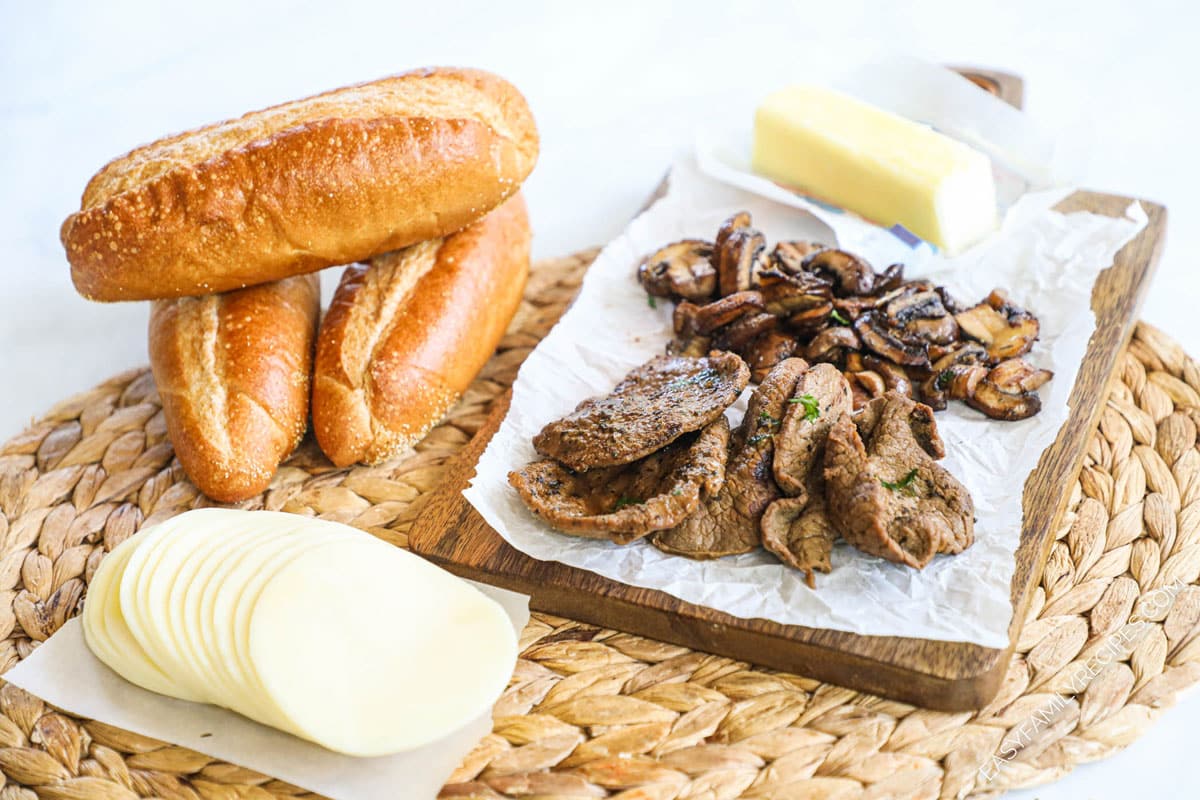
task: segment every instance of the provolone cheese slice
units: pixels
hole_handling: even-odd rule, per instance
[[[231,676],[236,695],[234,708],[245,715],[276,728],[290,730],[287,723],[266,697],[251,684],[239,656],[237,643],[238,609],[244,597],[251,593],[250,586],[262,578],[269,578],[281,558],[286,559],[328,539],[328,535],[301,525],[305,520],[295,515],[279,514],[284,520],[280,521],[280,534],[259,547],[247,552],[228,576],[222,589],[216,596],[213,611],[216,636],[215,641],[217,654]],[[346,534],[339,533],[339,539]]]
[[[347,526],[284,513],[206,509],[188,512],[133,536],[103,560],[88,589],[83,615],[84,636],[91,650],[112,669],[143,688],[178,698],[221,705],[263,723],[348,754],[370,756],[406,750],[434,741],[484,714],[505,687],[516,658],[516,638],[504,609],[468,584],[414,556]]]
[[[151,549],[136,576],[133,587],[133,597],[137,607],[137,616],[143,628],[155,643],[155,653],[165,671],[195,696],[207,699],[209,695],[207,681],[194,668],[181,641],[181,633],[171,623],[168,597],[171,589],[179,580],[179,574],[204,536],[193,526],[175,525],[153,542],[143,545],[143,549]]]
[[[90,583],[82,615],[82,625],[86,642],[94,654],[108,666],[127,680],[149,691],[185,699],[193,699],[152,661],[127,627],[120,609],[119,585],[129,560],[138,545],[134,537],[129,537],[102,560]]]
[[[307,521],[287,547],[281,547],[266,560],[242,590],[232,614],[230,628],[234,660],[234,669],[238,672],[244,691],[260,705],[264,722],[299,735],[297,728],[284,712],[275,705],[270,695],[264,689],[249,659],[248,652],[249,631],[252,612],[263,589],[283,567],[310,550],[332,542],[344,545],[348,534],[344,526],[317,520]],[[371,539],[370,534],[360,533],[361,538]]]
[[[252,612],[249,641],[250,660],[267,693],[305,737],[335,751],[361,756],[373,756],[410,749],[434,741],[485,713],[507,684],[516,655],[516,636],[502,608],[475,588],[415,556],[374,539],[365,538],[317,548],[286,564],[265,586]]]
[[[198,553],[196,570],[183,593],[182,610],[187,648],[200,673],[207,677],[213,703],[227,707],[228,688],[218,680],[219,666],[210,642],[212,637],[211,604],[213,594],[216,590],[214,579],[217,573],[227,571],[243,552],[257,544],[261,535],[256,528],[256,514],[224,509],[205,509],[201,511],[188,512],[188,524],[208,530],[214,544]]]

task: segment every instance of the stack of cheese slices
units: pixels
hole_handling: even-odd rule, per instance
[[[86,185],[80,211],[67,218],[60,232],[79,292],[100,301],[152,300],[149,356],[174,449],[186,473],[206,495],[231,503],[259,494],[307,431],[310,411],[317,442],[334,464],[377,463],[407,448],[438,422],[489,358],[518,306],[528,271],[530,232],[519,187],[535,164],[539,141],[530,111],[518,90],[496,76],[470,69],[425,69],[318,95],[156,141],[110,162]],[[346,269],[328,312],[321,322],[318,269],[364,261]]]
[[[411,554],[346,525],[282,513],[209,508],[186,512],[128,538],[102,561],[90,585],[82,618],[86,643],[97,657],[131,682],[162,695],[223,706],[263,723],[349,755],[374,756],[411,749],[441,738],[485,714],[508,682],[517,654],[516,634],[502,607],[475,588]]]

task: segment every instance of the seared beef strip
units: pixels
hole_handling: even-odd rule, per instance
[[[806,572],[809,585],[814,586],[813,570],[829,571],[829,559],[836,533],[827,517],[823,471],[825,445],[830,430],[836,421],[851,414],[853,401],[849,384],[835,366],[817,363],[800,376],[784,417],[779,434],[775,437],[774,474],[779,488],[787,497],[774,501],[767,509],[761,521],[762,545],[786,564]]]
[[[759,521],[765,509],[780,494],[772,473],[774,445],[787,404],[806,365],[802,359],[792,358],[784,361],[771,370],[751,396],[746,414],[733,438],[724,487],[717,495],[706,500],[694,514],[675,528],[655,533],[651,539],[653,545],[666,552],[698,558],[713,558],[753,551],[760,545]]]
[[[788,400],[779,433],[775,438],[775,451],[773,465],[774,476],[781,491],[790,496],[819,495],[822,483],[820,473],[823,467],[825,441],[834,422],[842,416],[852,412],[852,398],[850,388],[840,370],[830,364],[817,364],[810,367],[799,378],[793,396]]]
[[[921,569],[938,553],[959,553],[973,542],[974,507],[968,490],[934,460],[945,453],[930,408],[892,391],[870,402],[856,420],[844,416],[831,429],[826,446],[825,475],[830,518],[845,540],[867,553]]]
[[[556,460],[576,471],[627,464],[656,452],[686,433],[700,429],[717,419],[737,398],[749,381],[749,369],[735,353],[715,352],[706,357],[697,358],[660,356],[631,371],[608,396],[585,400],[569,415],[545,426],[532,440],[538,454]]]
[[[553,460],[537,461],[509,474],[509,481],[529,509],[553,527],[566,533],[593,538],[607,538],[619,544],[627,544],[653,531],[673,527],[697,510],[703,500],[718,493],[724,481],[730,434],[728,422],[722,415],[699,432],[687,434],[661,450],[627,465],[576,472]]]
[[[786,497],[775,500],[767,507],[761,520],[762,545],[786,564],[806,573],[806,580],[810,588],[815,588],[814,569],[827,573],[831,570],[830,556],[837,534],[828,516],[824,499],[820,494],[811,497]]]

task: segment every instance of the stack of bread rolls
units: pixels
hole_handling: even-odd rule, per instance
[[[490,357],[518,306],[529,269],[530,231],[519,187],[536,163],[539,138],[525,99],[508,82],[480,70],[439,68],[416,71],[299,100],[156,141],[109,162],[84,190],[80,211],[66,219],[61,234],[77,291],[95,301],[152,300],[148,349],[171,440],[183,469],[202,492],[221,502],[237,502],[261,493],[307,431],[310,414],[317,443],[334,464],[377,463],[409,448],[440,420]],[[323,321],[316,270],[349,263]]]

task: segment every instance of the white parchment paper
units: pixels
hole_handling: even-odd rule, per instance
[[[360,758],[339,754],[256,722],[224,709],[165,697],[128,683],[96,658],[86,645],[80,621],[74,617],[25,659],[3,675],[3,679],[66,711],[203,753],[278,778],[335,800],[431,800],[461,761],[492,727],[489,713],[438,741],[420,749],[384,757]],[[519,636],[529,619],[528,596],[471,582],[503,606]],[[464,658],[470,658],[470,642],[461,642]]]
[[[705,175],[690,157],[673,166],[669,194],[631,223],[600,255],[587,273],[578,299],[522,366],[514,387],[510,411],[478,463],[477,474],[464,495],[511,545],[533,557],[579,567],[634,586],[651,588],[737,616],[868,634],[965,641],[992,647],[1005,647],[1011,611],[1010,586],[1022,520],[1022,489],[1026,478],[1067,417],[1067,400],[1095,323],[1089,304],[1093,282],[1121,247],[1146,224],[1144,212],[1134,204],[1120,220],[1084,213],[1065,215],[1050,210],[1069,190],[1027,194],[1010,207],[1000,232],[957,259],[946,260],[923,246],[911,251],[896,238],[845,214],[824,211],[785,191],[754,193]],[[1043,412],[1024,422],[994,422],[956,402],[937,417],[949,456],[941,463],[964,482],[976,500],[976,543],[961,556],[940,556],[922,572],[896,566],[839,543],[833,554],[831,575],[817,575],[817,590],[807,588],[801,575],[763,551],[705,562],[664,554],[643,541],[627,546],[557,534],[528,512],[507,482],[507,473],[537,458],[529,440],[544,424],[569,412],[584,398],[607,393],[626,372],[663,351],[671,336],[669,301],[651,309],[634,273],[641,258],[669,242],[687,237],[711,238],[724,217],[744,208],[771,242],[798,237],[832,242],[864,255],[880,269],[900,257],[912,265],[909,277],[929,277],[947,286],[964,302],[978,302],[994,287],[1008,288],[1014,301],[1031,309],[1041,320],[1041,338],[1029,359],[1057,375],[1041,392]],[[745,397],[730,420],[738,422]]]

